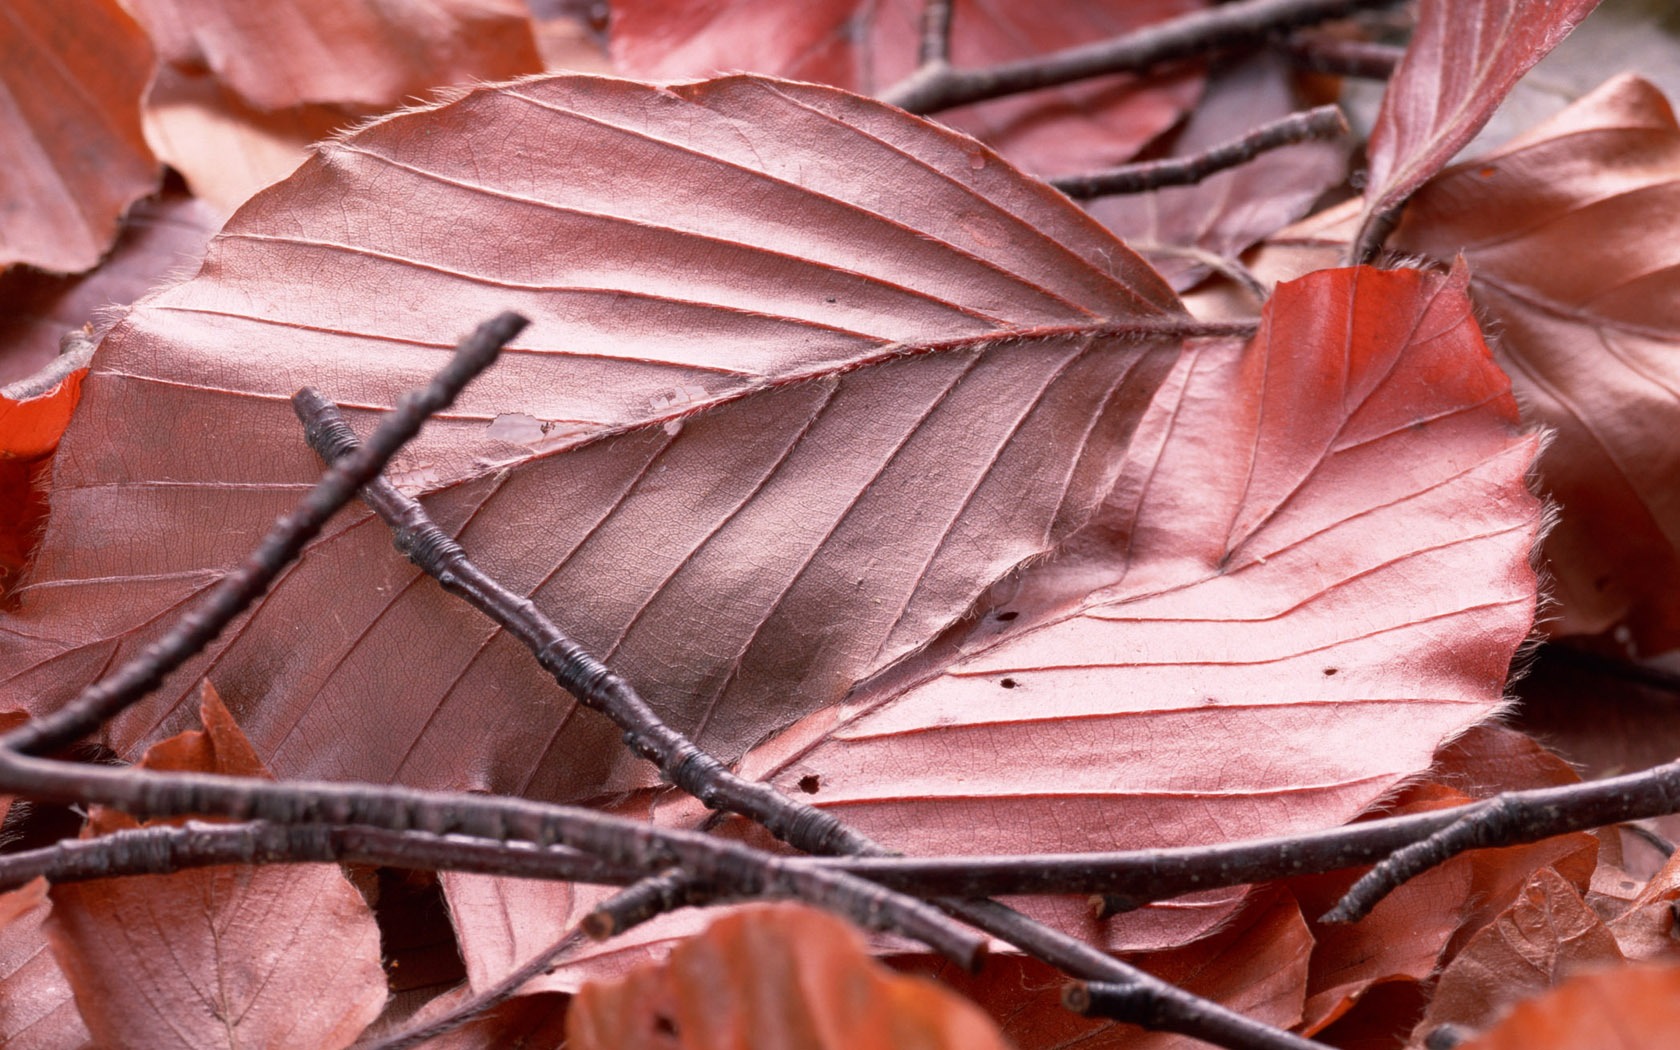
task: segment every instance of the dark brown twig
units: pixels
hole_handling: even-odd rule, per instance
[[[949,63],[950,41],[952,25],[952,0],[925,0],[921,20],[918,62],[921,67]]]
[[[264,591],[333,514],[351,500],[361,485],[378,475],[392,456],[415,435],[428,417],[450,404],[470,380],[490,365],[501,349],[529,323],[517,314],[505,313],[481,325],[459,345],[450,361],[423,390],[406,394],[355,456],[333,464],[294,511],[280,518],[245,562],[218,582],[171,626],[170,630],[110,674],[91,684],[59,712],[35,719],[0,738],[0,752],[37,753],[53,750],[89,733],[157,687],[165,676],[199,652]]]
[[[926,114],[990,99],[1064,84],[1106,74],[1142,71],[1163,64],[1234,47],[1257,44],[1279,31],[1320,22],[1360,10],[1392,5],[1397,0],[1240,0],[1145,28],[1124,36],[1024,60],[964,71],[945,64],[928,64],[880,95],[882,100],[913,113]]]
[[[630,684],[581,648],[529,601],[508,591],[471,562],[465,551],[430,520],[423,507],[380,478],[364,487],[363,498],[393,528],[396,546],[447,590],[463,598],[523,641],[563,687],[581,702],[604,712],[625,730],[626,743],[639,754],[659,764],[667,778],[709,806],[749,815],[790,843],[809,852],[883,855],[888,851],[825,813],[756,782],[745,781],[660,720]],[[946,911],[1073,974],[1136,986],[1162,1020],[1159,1027],[1249,1050],[1296,1050],[1317,1045],[1248,1018],[1177,988],[992,901],[945,898],[935,902]],[[333,404],[307,390],[293,400],[314,449],[326,460],[353,452],[357,439]],[[684,874],[666,886],[672,896],[691,891],[695,867],[684,863]],[[724,880],[701,876],[716,885],[731,885]]]
[[[1274,45],[1274,49],[1299,68],[1313,72],[1364,79],[1385,80],[1390,77],[1404,52],[1401,47],[1373,42],[1337,39],[1322,33],[1295,33]]]
[[[1333,104],[1291,114],[1258,127],[1239,138],[1216,145],[1194,155],[1128,164],[1093,173],[1049,179],[1051,185],[1077,200],[1112,195],[1137,193],[1173,186],[1193,185],[1215,173],[1248,163],[1265,152],[1311,140],[1329,139],[1346,135],[1349,129],[1342,112]]]
[[[656,915],[693,903],[692,881],[678,871],[643,880],[600,905],[585,922],[515,969],[491,987],[461,1003],[446,1014],[418,1026],[390,1034],[376,1041],[357,1045],[356,1050],[408,1050],[465,1025],[512,998],[529,982],[551,971],[558,961],[582,945],[586,936],[600,936],[588,927],[588,923],[600,916],[610,916],[613,929],[618,933]]]

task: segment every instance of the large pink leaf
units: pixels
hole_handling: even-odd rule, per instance
[[[720,1],[619,0],[612,5],[611,47],[615,66],[631,76],[686,77],[742,69],[831,84],[870,95],[892,87],[916,68],[923,0],[730,0]],[[1185,67],[1149,77],[1114,76],[944,112],[939,119],[978,136],[1023,167],[1044,175],[1067,174],[1125,161],[1152,138],[1171,127],[1196,99],[1202,76]],[[1060,0],[1034,6],[957,3],[953,10],[952,62],[964,68],[1010,61],[1118,35],[1204,7],[1206,0]]]
[[[1473,268],[1472,294],[1498,325],[1500,357],[1529,416],[1557,432],[1540,462],[1545,487],[1562,504],[1562,519],[1545,546],[1560,601],[1558,632],[1596,632],[1620,625],[1636,648],[1649,653],[1680,645],[1680,368],[1680,127],[1662,94],[1645,81],[1625,76],[1612,81],[1549,122],[1499,150],[1444,172],[1414,198],[1394,245],[1445,260],[1461,252]]]
[[[72,990],[49,947],[43,926],[51,907],[45,880],[38,880],[0,895],[0,1045],[17,1050],[72,1050],[92,1044],[74,1001]]]
[[[1368,146],[1370,162],[1366,193],[1366,213],[1356,245],[1387,232],[1382,226],[1403,203],[1475,136],[1519,78],[1559,43],[1600,0],[1420,0],[1416,30],[1402,60],[1388,84]]]
[[[117,236],[122,211],[157,187],[160,171],[142,136],[139,100],[154,66],[153,51],[142,30],[116,0],[91,0],[71,6],[54,0],[10,0],[0,7],[0,157],[0,269],[20,263],[55,272],[72,273],[92,268]]]
[[[950,667],[913,686],[867,690],[802,722],[749,756],[744,768],[837,813],[896,849],[929,854],[1131,849],[1203,843],[1340,825],[1429,761],[1436,745],[1499,708],[1508,662],[1533,622],[1536,580],[1527,560],[1540,511],[1523,480],[1537,441],[1520,435],[1508,384],[1483,345],[1464,292],[1465,277],[1360,269],[1322,272],[1278,288],[1254,343],[1206,349],[1182,362],[1135,436],[1130,462],[1099,516],[1062,557],[1024,575],[1014,595],[1003,588]],[[1047,909],[1064,924],[1127,949],[1178,944],[1228,906],[1194,897],[1095,926],[1076,901]]]
[[[664,90],[610,78],[556,77],[473,92],[449,104],[397,114],[326,148],[291,179],[253,199],[214,242],[200,276],[140,305],[104,342],[54,472],[52,520],[16,613],[0,623],[6,692],[41,710],[156,633],[161,620],[220,576],[318,472],[284,397],[304,382],[323,385],[363,427],[435,368],[468,320],[513,307],[536,320],[528,336],[398,461],[394,475],[493,569],[613,661],[676,723],[730,756],[917,648],[960,616],[990,582],[1072,532],[1113,482],[1126,437],[1178,346],[1124,334],[1129,326],[1183,322],[1175,297],[1149,268],[1068,202],[964,136],[833,89],[740,76]],[[108,737],[124,753],[185,719],[190,674],[208,672],[275,771],[573,797],[647,780],[604,719],[578,712],[517,645],[423,579],[390,550],[386,528],[360,508],[343,516],[249,618],[159,694],[115,723]]]

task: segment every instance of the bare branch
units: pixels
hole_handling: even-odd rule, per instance
[[[952,0],[925,0],[921,22],[921,30],[918,60],[920,66],[949,63],[952,20]]]
[[[1305,141],[1328,139],[1346,135],[1349,129],[1345,118],[1337,106],[1326,105],[1287,116],[1260,126],[1240,138],[1221,143],[1194,155],[1124,165],[1098,172],[1050,179],[1051,184],[1074,199],[1087,199],[1110,195],[1139,193],[1166,187],[1193,185],[1215,173],[1245,164],[1266,152]]]
[[[1385,80],[1389,78],[1404,52],[1404,48],[1374,42],[1337,39],[1323,33],[1309,32],[1293,34],[1274,45],[1274,49],[1297,67],[1313,72],[1366,79]]]
[[[279,519],[244,563],[219,581],[159,638],[110,674],[91,684],[63,709],[25,724],[0,739],[0,751],[35,753],[52,750],[89,733],[158,686],[163,677],[199,652],[264,591],[332,515],[352,499],[360,485],[377,476],[392,456],[417,433],[427,418],[451,403],[469,381],[490,365],[501,349],[529,323],[517,314],[505,313],[481,325],[457,346],[454,356],[425,389],[405,395],[356,456],[332,466],[295,510]]]
[[[922,114],[1108,74],[1143,71],[1161,64],[1264,41],[1272,33],[1347,15],[1362,9],[1390,6],[1397,0],[1241,0],[1151,26],[1128,35],[1028,59],[972,70],[959,70],[943,64],[928,65],[880,95],[882,100],[913,113]]]

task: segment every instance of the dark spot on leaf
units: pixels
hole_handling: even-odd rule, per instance
[[[996,614],[995,619],[1001,622],[1009,622],[1015,620],[1020,614],[1016,611],[1001,612]]]
[[[657,1033],[673,1037],[677,1035],[677,1027],[672,1019],[663,1014],[655,1014],[654,1019],[654,1028]]]
[[[1016,680],[1012,678],[1003,678],[1000,683],[1001,686],[1006,689],[1014,689],[1018,684]]]
[[[820,777],[815,774],[807,774],[798,780],[798,785],[800,790],[808,794],[816,794],[820,788]]]
[[[1322,673],[1326,676],[1333,676],[1337,674],[1339,669],[1334,667],[1328,667],[1323,669]]]

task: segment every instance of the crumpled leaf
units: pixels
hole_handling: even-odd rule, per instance
[[[1661,92],[1635,76],[1618,77],[1549,122],[1501,149],[1444,172],[1413,199],[1392,245],[1443,260],[1462,252],[1473,272],[1472,293],[1500,332],[1499,353],[1528,416],[1557,432],[1540,462],[1545,488],[1563,506],[1560,524],[1547,538],[1546,549],[1559,602],[1557,633],[1595,633],[1621,625],[1635,650],[1648,653],[1680,646],[1680,444],[1672,439],[1680,425],[1680,262],[1680,127]]]
[[[1441,974],[1431,1004],[1415,1034],[1420,1038],[1443,1024],[1452,1024],[1479,1030],[1511,1004],[1551,987],[1570,972],[1623,962],[1613,935],[1570,883],[1550,867],[1538,870],[1513,905],[1473,938]]]
[[[1586,1046],[1599,1050],[1668,1050],[1680,1023],[1680,966],[1610,968],[1572,977],[1546,994],[1517,1004],[1505,1019],[1480,1036],[1458,1044],[1458,1050],[1577,1050]]]
[[[1322,194],[1345,178],[1349,141],[1308,141],[1268,152],[1236,168],[1214,174],[1192,186],[1166,188],[1148,193],[1115,195],[1092,200],[1085,205],[1106,226],[1142,252],[1179,290],[1190,288],[1209,274],[1209,266],[1174,249],[1188,246],[1229,259],[1302,216]],[[1189,156],[1249,132],[1257,126],[1303,108],[1294,95],[1288,67],[1278,57],[1261,54],[1217,71],[1210,79],[1207,92],[1174,139],[1171,156]]]
[[[161,172],[146,144],[140,126],[140,99],[155,64],[152,49],[143,33],[117,0],[89,0],[71,5],[54,0],[9,0],[0,11],[0,155],[7,159],[0,166],[0,269],[21,263],[57,273],[76,273],[92,268],[117,236],[120,216],[131,203],[156,189]]]
[[[209,70],[258,110],[275,110],[310,104],[344,104],[383,109],[402,104],[432,88],[475,80],[503,79],[542,69],[522,0],[292,0],[286,3],[227,3],[222,0],[125,0],[155,42],[161,60],[186,71]]]
[[[879,94],[916,69],[922,0],[778,0],[713,1],[619,0],[612,4],[611,51],[616,69],[628,75],[655,78],[688,77],[742,69],[834,85],[865,94]],[[1126,75],[1106,77],[941,112],[940,121],[978,136],[1017,164],[1044,176],[1070,174],[1124,162],[1154,137],[1170,128],[1195,101],[1203,80],[1197,68],[1186,66],[1141,77]],[[1021,59],[1122,34],[1205,7],[1205,0],[1066,0],[1032,6],[959,4],[953,12],[951,60],[961,68]]]
[[[0,1044],[12,1050],[72,1050],[92,1044],[74,1001],[71,988],[48,946],[42,926],[51,907],[45,879],[37,879],[17,889],[0,894]]]
[[[1498,708],[1509,659],[1531,626],[1536,584],[1526,556],[1539,524],[1539,506],[1522,481],[1536,440],[1520,436],[1515,405],[1471,318],[1464,276],[1363,269],[1322,272],[1278,288],[1252,345],[1207,347],[1182,361],[1139,428],[1124,472],[1104,507],[1063,557],[1025,573],[1015,594],[1001,589],[949,668],[920,683],[862,690],[844,705],[815,714],[749,755],[742,769],[838,814],[891,847],[929,854],[1095,851],[1197,844],[1334,826],[1350,819],[1408,775],[1429,765],[1435,746]],[[1179,899],[1096,925],[1075,902],[1043,902],[1039,914],[1119,950],[1180,944],[1229,912],[1233,894]]]
[[[955,1050],[1004,1050],[1008,1045],[978,1007],[926,978],[896,975],[868,957],[861,934],[840,919],[800,904],[774,904],[749,907],[715,921],[705,932],[678,945],[663,965],[638,969],[618,982],[586,984],[575,997],[567,1021],[568,1045],[579,1050],[678,1050],[777,1050],[784,1047]]]
[[[377,926],[365,902],[336,864],[204,867],[165,876],[133,876],[54,886],[47,930],[96,1045],[106,1048],[292,1046],[328,1049],[347,1046],[379,1012],[387,996]],[[172,737],[149,750],[141,766],[153,769],[265,776],[267,771],[209,685],[204,686],[202,713],[205,730]],[[140,825],[124,814],[98,806],[89,816],[89,829],[95,835]]]
[[[1369,168],[1365,195],[1366,207],[1356,245],[1379,231],[1372,225],[1388,217],[1474,137],[1518,79],[1550,51],[1598,4],[1599,0],[1420,0],[1416,26],[1402,59],[1388,83],[1368,144]]]
[[[54,472],[52,517],[16,614],[0,622],[6,695],[46,709],[157,631],[160,619],[217,579],[320,471],[284,399],[302,383],[320,383],[361,427],[436,369],[467,318],[515,308],[535,319],[529,335],[397,460],[392,474],[492,570],[608,658],[667,716],[727,758],[918,647],[962,615],[988,583],[1069,535],[1112,483],[1127,435],[1178,346],[1124,334],[1137,325],[1182,324],[1178,302],[1153,271],[1060,195],[1012,170],[972,139],[837,90],[743,76],[663,89],[606,78],[560,76],[477,90],[449,104],[394,115],[326,148],[290,180],[256,197],[214,242],[201,275],[140,305],[105,339]],[[208,669],[263,756],[279,772],[575,798],[651,781],[604,719],[578,712],[522,649],[394,555],[384,525],[359,508],[338,519],[254,612],[164,689],[110,726],[111,745],[125,753],[181,721],[186,676]]]

